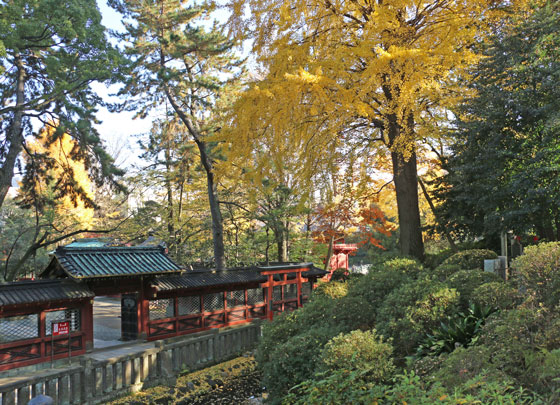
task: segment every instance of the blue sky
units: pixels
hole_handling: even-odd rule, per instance
[[[133,112],[111,113],[104,108],[100,108],[97,117],[103,122],[96,127],[106,144],[107,151],[115,157],[118,165],[123,168],[129,168],[142,162],[138,157],[140,153],[135,136],[147,133],[151,129],[152,118],[140,119],[133,119]],[[122,30],[121,17],[119,13],[108,7],[105,0],[96,0],[103,18],[102,22],[105,27],[116,30]],[[118,87],[107,88],[105,85],[96,83],[93,87],[99,95],[106,99],[110,99],[110,94],[117,92]]]

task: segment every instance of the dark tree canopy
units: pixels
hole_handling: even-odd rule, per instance
[[[465,104],[459,115],[457,143],[453,146],[454,156],[449,162],[449,172],[440,188],[440,196],[445,202],[443,207],[447,218],[458,230],[474,235],[494,235],[510,229],[518,233],[531,232],[549,240],[560,240],[560,102],[560,5],[555,1],[534,12],[529,19],[521,21],[496,37],[486,50],[488,58],[476,67],[473,88],[479,94]]]
[[[50,144],[67,132],[77,143],[71,154],[71,159],[84,160],[92,178],[100,184],[107,181],[117,185],[116,177],[122,173],[113,165],[113,159],[104,151],[99,135],[93,126],[97,121],[94,115],[98,105],[104,104],[90,86],[93,82],[109,82],[118,79],[118,69],[121,64],[120,54],[109,44],[105,36],[105,28],[101,23],[101,16],[95,2],[83,0],[14,0],[1,3],[0,10],[0,207],[12,183],[14,172],[21,164],[18,159],[26,149],[26,141],[39,133],[39,128],[46,126],[57,127],[50,134]],[[28,159],[26,181],[32,181],[34,171],[41,172],[49,168],[49,160],[41,154]],[[62,176],[57,187],[65,193],[81,193],[65,180],[73,176]]]

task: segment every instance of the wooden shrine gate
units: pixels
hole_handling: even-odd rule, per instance
[[[122,295],[123,310],[122,339],[138,339],[150,341],[249,322],[254,319],[273,318],[274,313],[297,309],[309,299],[314,282],[327,273],[308,263],[290,263],[259,267],[238,268],[221,271],[185,271],[168,258],[162,247],[74,247],[70,245],[56,250],[51,262],[41,275],[47,280],[17,282],[0,285],[0,371],[50,361],[52,354],[56,360],[67,356],[69,343],[72,355],[80,355],[93,349],[93,297],[101,295]],[[70,320],[70,335],[51,337],[51,323],[56,320]]]

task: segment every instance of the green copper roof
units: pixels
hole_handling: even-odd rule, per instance
[[[65,246],[56,249],[52,262],[42,274],[42,276],[48,276],[55,267],[62,269],[70,278],[81,279],[115,277],[180,273],[182,269],[167,256],[164,248],[160,246],[154,247],[79,247]]]

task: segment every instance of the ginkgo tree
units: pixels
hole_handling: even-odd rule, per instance
[[[246,146],[264,139],[278,144],[286,142],[297,148],[305,148],[306,155],[328,154],[345,143],[361,144],[390,156],[400,226],[400,248],[403,254],[423,258],[423,243],[418,200],[417,155],[419,144],[428,138],[440,136],[433,122],[446,118],[447,108],[463,95],[459,78],[478,57],[472,45],[483,38],[487,26],[501,11],[503,3],[483,0],[456,1],[438,0],[423,1],[397,0],[374,1],[370,0],[309,0],[288,2],[281,0],[231,0],[230,30],[238,37],[251,40],[263,78],[252,83],[237,103],[231,133],[233,154],[247,153]],[[314,165],[314,159],[300,161],[302,165]]]

